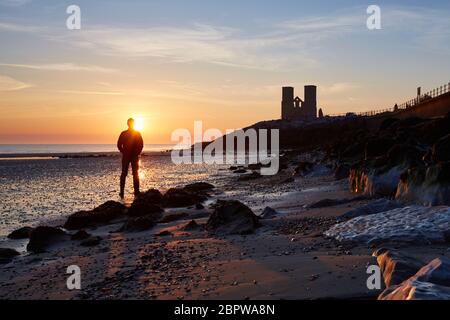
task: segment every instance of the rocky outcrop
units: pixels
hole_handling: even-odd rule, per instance
[[[33,229],[32,227],[22,227],[10,233],[7,237],[10,239],[28,239]]]
[[[82,246],[87,247],[91,247],[99,245],[102,239],[101,237],[97,236],[92,236],[84,240],[79,244]]]
[[[419,260],[409,256],[405,255],[398,251],[393,249],[381,248],[374,251],[372,255],[375,257],[383,275],[384,280],[386,288],[387,288],[393,285],[398,285],[412,276],[423,266],[423,262]]]
[[[161,218],[163,210],[160,206],[150,201],[148,201],[144,198],[138,198],[133,201],[133,202],[128,210],[127,215],[130,217],[140,217],[147,216],[152,217],[155,221]]]
[[[80,230],[76,232],[76,233],[71,236],[71,240],[76,240],[76,241],[80,240],[84,240],[92,236],[87,232],[84,230]]]
[[[7,248],[0,248],[0,264],[8,263],[9,262],[15,257],[20,255],[20,253],[13,249]]]
[[[262,219],[271,219],[276,217],[279,216],[279,212],[274,209],[270,207],[266,207],[259,216]]]
[[[188,213],[184,212],[179,212],[181,213],[171,213],[163,216],[159,221],[159,223],[168,223],[183,219],[189,216]]]
[[[297,175],[303,176],[309,173],[313,170],[314,167],[314,163],[306,161],[301,161],[294,170],[294,174]]]
[[[450,162],[441,162],[437,164],[431,165],[427,168],[423,167],[417,167],[411,168],[402,174],[399,181],[396,193],[396,199],[406,202],[412,202],[424,205],[432,206],[443,205],[450,205]]]
[[[361,216],[365,216],[382,212],[384,212],[401,207],[402,206],[398,202],[386,199],[377,199],[363,206],[349,211],[338,217],[338,221],[343,221],[355,218]]]
[[[106,224],[117,218],[124,216],[125,209],[124,205],[118,202],[114,201],[108,201],[96,208],[90,211],[80,211],[73,214],[69,217],[63,227],[68,230],[74,230]]]
[[[236,200],[218,200],[214,207],[214,211],[211,215],[206,225],[206,229],[213,232],[223,234],[239,234],[241,235],[253,233],[259,225],[258,218],[252,211],[252,210],[242,203]]]
[[[410,206],[402,208],[394,209],[389,211],[365,216],[361,216],[335,225],[325,232],[326,236],[335,238],[339,241],[346,241],[372,245],[377,245],[381,243],[391,243],[402,242],[418,244],[441,243],[445,242],[445,234],[450,228],[450,208],[446,207],[433,207]]]
[[[202,226],[198,224],[195,220],[192,220],[185,225],[181,227],[181,230],[186,231],[193,231],[202,229]]]
[[[192,192],[203,192],[212,190],[215,188],[212,184],[204,182],[198,182],[190,184],[189,184],[184,187],[184,190]]]
[[[186,207],[191,206],[204,201],[207,197],[205,195],[195,192],[191,192],[184,189],[178,188],[171,188],[165,193],[163,197],[162,202],[163,207],[169,208]]]
[[[419,270],[415,275],[398,285],[391,286],[384,291],[378,298],[380,300],[450,300],[450,259],[442,257],[434,260]]]
[[[143,217],[130,217],[119,230],[119,232],[140,232],[148,230],[152,228],[155,224],[155,220],[150,217],[146,216],[141,216]]]
[[[49,246],[57,243],[67,238],[66,233],[62,230],[58,228],[51,227],[45,226],[41,226],[34,229],[33,230],[30,235],[30,240],[27,246],[27,251],[30,251],[36,253],[44,252]]]

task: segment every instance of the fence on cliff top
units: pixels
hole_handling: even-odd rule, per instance
[[[338,114],[331,114],[325,116],[336,117],[341,117],[350,115],[359,116],[373,116],[384,113],[389,112],[396,112],[402,110],[408,109],[425,102],[438,97],[447,93],[450,92],[450,82],[442,86],[436,88],[424,94],[418,95],[417,97],[407,101],[399,105],[393,107],[381,109],[374,110],[365,112],[350,112]]]

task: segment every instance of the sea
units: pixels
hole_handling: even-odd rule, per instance
[[[119,200],[119,180],[121,168],[121,157],[114,145],[46,145],[0,145],[0,238],[4,238],[10,232],[22,226],[36,226],[63,219],[75,211],[91,209],[108,200]],[[187,184],[192,182],[205,181],[219,186],[225,183],[228,171],[224,166],[200,164],[173,164],[169,151],[173,145],[146,145],[140,161],[141,190],[155,188],[164,191],[170,188]],[[130,171],[127,181],[125,201],[130,201],[133,197],[132,179]]]

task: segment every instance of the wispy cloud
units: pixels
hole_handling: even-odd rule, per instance
[[[50,30],[48,28],[44,26],[28,25],[16,23],[4,22],[0,22],[0,30],[14,32],[35,33],[42,33],[47,32]]]
[[[10,77],[8,76],[0,75],[0,91],[14,91],[28,88],[33,86],[30,84],[28,84]]]
[[[7,6],[15,7],[17,6],[21,6],[31,2],[31,0],[0,0],[0,5]]]
[[[80,65],[71,63],[49,64],[18,64],[0,63],[0,66],[3,67],[22,68],[35,70],[56,71],[78,71],[95,72],[108,73],[117,72],[117,70],[115,69],[92,65]]]
[[[124,95],[124,93],[123,92],[115,91],[95,91],[77,90],[59,90],[56,92],[67,94],[81,95],[79,94],[86,95]]]

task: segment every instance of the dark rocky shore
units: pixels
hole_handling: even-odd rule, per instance
[[[273,299],[280,298],[448,299],[450,295],[450,264],[448,246],[450,239],[450,120],[448,116],[433,119],[355,118],[328,120],[300,126],[284,122],[281,132],[281,143],[284,150],[280,160],[280,172],[275,176],[260,176],[260,164],[230,167],[230,185],[223,190],[203,181],[161,192],[152,188],[140,195],[130,205],[109,201],[93,209],[74,213],[60,226],[24,227],[11,233],[10,239],[29,239],[26,250],[31,254],[23,257],[13,249],[0,249],[0,261],[6,269],[7,284],[0,286],[0,291],[10,298],[26,298],[34,295],[22,296],[6,295],[5,291],[22,285],[15,282],[20,273],[15,266],[37,262],[35,276],[55,270],[42,264],[42,257],[56,258],[58,268],[70,262],[82,264],[94,269],[104,269],[108,261],[123,261],[123,267],[100,279],[91,274],[89,284],[81,293],[68,294],[68,298],[86,299],[99,298],[212,298],[217,297]],[[366,266],[377,262],[383,274],[385,290],[371,291],[366,288]],[[277,122],[266,122],[255,126],[267,128],[281,126]],[[255,279],[250,280],[247,268],[255,268]],[[52,288],[54,295],[62,294],[64,288]],[[291,278],[288,284],[281,277],[282,273]],[[232,275],[242,272],[241,281]],[[278,280],[270,286],[271,277]]]

